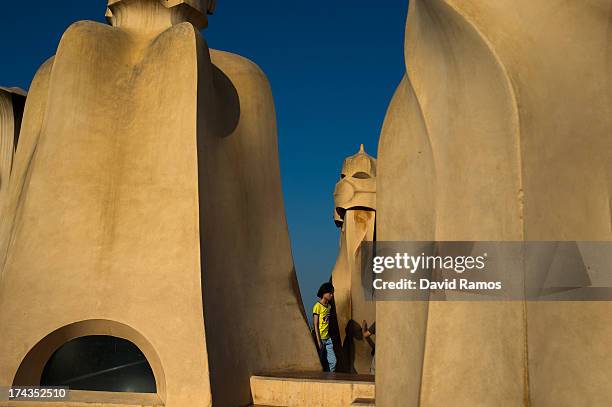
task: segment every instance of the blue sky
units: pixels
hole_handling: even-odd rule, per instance
[[[386,0],[378,2],[367,0],[298,1],[284,0],[217,0],[217,12],[209,20],[209,28],[203,32],[210,47],[240,54],[256,62],[268,76],[274,93],[279,131],[279,150],[286,210],[296,267],[307,310],[316,299],[316,290],[321,283],[329,278],[337,254],[339,233],[333,222],[333,191],[344,158],[355,153],[362,142],[370,155],[376,155],[378,139],[387,106],[404,72],[403,41],[408,0]],[[0,26],[0,86],[17,86],[27,89],[35,72],[42,62],[54,54],[61,35],[72,22],[79,20],[104,21],[105,0],[71,0],[55,1],[31,0],[3,3],[3,20]]]

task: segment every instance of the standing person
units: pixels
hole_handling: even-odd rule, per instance
[[[326,371],[335,372],[337,361],[333,346],[329,328],[332,309],[330,302],[333,298],[334,288],[331,283],[323,283],[319,289],[317,295],[320,299],[313,305],[313,323],[320,357]]]

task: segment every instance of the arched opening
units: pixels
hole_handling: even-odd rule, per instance
[[[43,370],[40,382],[41,386],[67,386],[71,389],[80,390],[117,392],[157,393],[154,374],[145,356],[139,348],[128,340],[106,335],[92,335],[73,339],[65,343],[51,355]]]
[[[159,357],[151,344],[139,332],[124,324],[113,321],[100,319],[80,321],[57,329],[40,340],[25,356],[15,375],[13,382],[13,386],[35,386],[46,385],[67,386],[72,390],[113,392],[122,394],[135,393],[154,393],[163,401],[165,397],[165,378]]]

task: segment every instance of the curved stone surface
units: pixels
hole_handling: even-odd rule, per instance
[[[612,240],[610,221],[610,180],[612,112],[610,78],[612,0],[594,0],[571,3],[560,1],[479,2],[472,0],[418,0],[410,1],[405,50],[407,73],[389,108],[379,145],[377,240]],[[377,307],[378,338],[377,367],[377,406],[504,405],[510,406],[603,405],[612,396],[603,378],[612,376],[612,318],[610,303],[443,303],[379,303]]]
[[[32,85],[9,189],[9,216],[0,220],[0,385],[9,385],[23,376],[36,385],[40,364],[21,364],[28,353],[52,332],[72,332],[71,326],[84,327],[78,335],[95,334],[98,320],[130,328],[117,336],[134,335],[145,353],[157,355],[156,378],[163,377],[166,385],[157,387],[165,406],[247,405],[252,402],[248,378],[257,371],[316,370],[319,365],[302,309],[290,249],[282,199],[277,150],[275,115],[271,92],[264,74],[251,62],[226,52],[210,51],[189,18],[153,1],[127,0],[110,8],[115,16],[112,27],[90,22],[74,23],[63,36],[55,57],[40,68]],[[15,378],[20,365],[27,371]]]

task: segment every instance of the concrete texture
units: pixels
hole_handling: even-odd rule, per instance
[[[377,206],[377,240],[612,240],[610,205],[612,149],[611,23],[612,0],[569,2],[556,0],[538,1],[412,0],[409,7],[405,52],[407,72],[391,102],[382,132],[378,153]],[[612,304],[606,303],[516,303],[377,303],[377,406],[607,406],[612,392],[605,379],[612,376]]]
[[[238,406],[252,403],[248,379],[255,370],[317,370],[319,365],[302,308],[291,255],[281,191],[273,100],[265,75],[251,62],[230,53],[210,51],[197,29],[206,16],[181,3],[179,10],[156,1],[127,0],[110,4],[112,27],[92,22],[76,22],[64,33],[55,56],[40,68],[31,86],[9,188],[6,211],[0,222],[0,385],[38,384],[45,361],[63,343],[78,336],[104,334],[131,340],[144,352],[154,372],[159,397],[166,406]]]
[[[375,301],[365,298],[363,286],[361,260],[362,255],[360,246],[363,241],[373,241],[374,237],[376,214],[376,160],[367,154],[361,144],[360,150],[354,155],[345,159],[341,173],[341,178],[336,185],[334,193],[334,221],[341,231],[339,253],[332,272],[332,280],[335,290],[334,297],[337,325],[333,331],[336,346],[339,359],[338,370],[343,372],[369,374],[372,358],[372,344],[362,337],[362,323],[365,319],[369,325],[374,323],[376,314]]]

